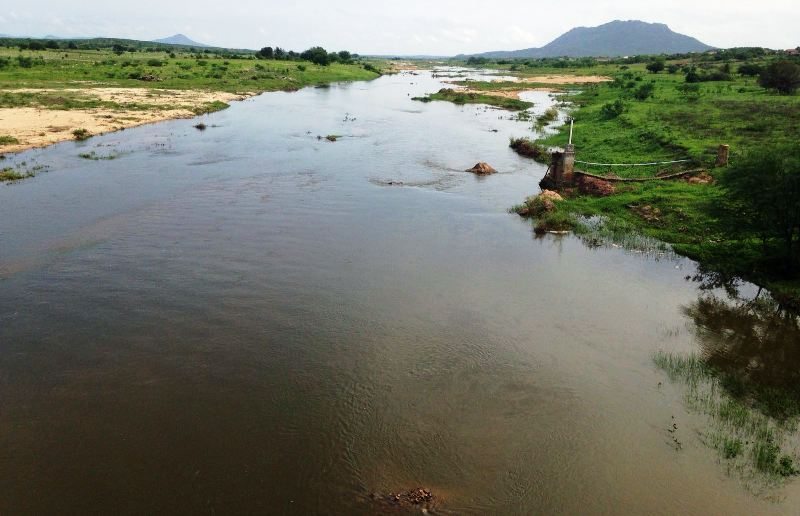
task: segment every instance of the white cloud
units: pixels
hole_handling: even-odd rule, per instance
[[[316,44],[333,49],[347,48],[360,53],[411,54],[431,53],[440,55],[541,46],[574,26],[593,26],[616,19],[636,19],[666,23],[675,30],[716,46],[762,45],[777,48],[788,48],[799,45],[800,10],[796,6],[796,0],[765,0],[758,3],[740,0],[673,0],[659,3],[625,0],[610,2],[574,0],[568,4],[538,1],[498,0],[488,3],[466,3],[462,0],[440,0],[436,2],[413,0],[378,2],[363,0],[306,0],[296,3],[273,0],[194,0],[191,5],[173,0],[139,0],[134,3],[118,3],[105,0],[84,0],[67,4],[61,0],[25,0],[25,11],[9,10],[0,16],[0,33],[41,36],[49,33],[88,36],[116,36],[143,39],[153,39],[181,32],[210,44],[244,48],[259,48],[269,44],[300,50]],[[29,15],[28,12],[46,13],[53,18]]]

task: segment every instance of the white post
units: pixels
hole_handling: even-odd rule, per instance
[[[573,129],[574,119],[572,118],[570,118],[570,127],[569,144],[572,145],[573,135]]]

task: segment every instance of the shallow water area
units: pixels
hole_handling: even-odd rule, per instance
[[[209,129],[196,131],[197,120],[178,120],[24,153],[6,161],[47,164],[49,172],[0,187],[0,415],[0,514],[123,512],[322,514],[374,514],[370,495],[426,487],[439,497],[438,512],[457,514],[709,514],[792,514],[800,504],[795,482],[756,496],[698,437],[707,420],[685,407],[682,386],[669,382],[652,361],[656,351],[702,352],[707,342],[686,310],[708,294],[684,278],[697,270],[690,260],[654,257],[610,246],[591,247],[575,236],[534,236],[531,224],[506,210],[537,190],[545,168],[509,150],[508,137],[531,135],[531,123],[510,120],[507,112],[480,106],[410,100],[447,86],[428,72],[389,75],[374,81],[261,95],[201,119]],[[537,114],[555,101],[545,92],[528,92]],[[464,171],[482,160],[499,172],[482,178]],[[78,156],[91,150],[116,159],[93,161]],[[673,446],[673,423],[683,446]]]

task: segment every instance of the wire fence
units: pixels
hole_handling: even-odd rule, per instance
[[[622,167],[652,166],[661,165],[675,164],[680,163],[690,162],[695,161],[688,158],[686,159],[677,160],[669,161],[655,162],[645,163],[619,163],[615,164],[607,163],[599,163],[575,160],[575,163],[592,166]]]

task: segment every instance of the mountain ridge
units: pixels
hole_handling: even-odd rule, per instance
[[[157,43],[173,45],[177,45],[199,47],[209,47],[209,45],[197,42],[184,35],[184,34],[179,33],[165,38],[152,40],[152,42]]]
[[[637,20],[615,20],[595,27],[577,27],[568,31],[544,46],[512,51],[494,51],[468,55],[461,55],[456,57],[519,58],[576,57],[617,57],[650,54],[667,54],[709,51],[715,48],[692,37],[674,32],[664,23],[649,23]]]

